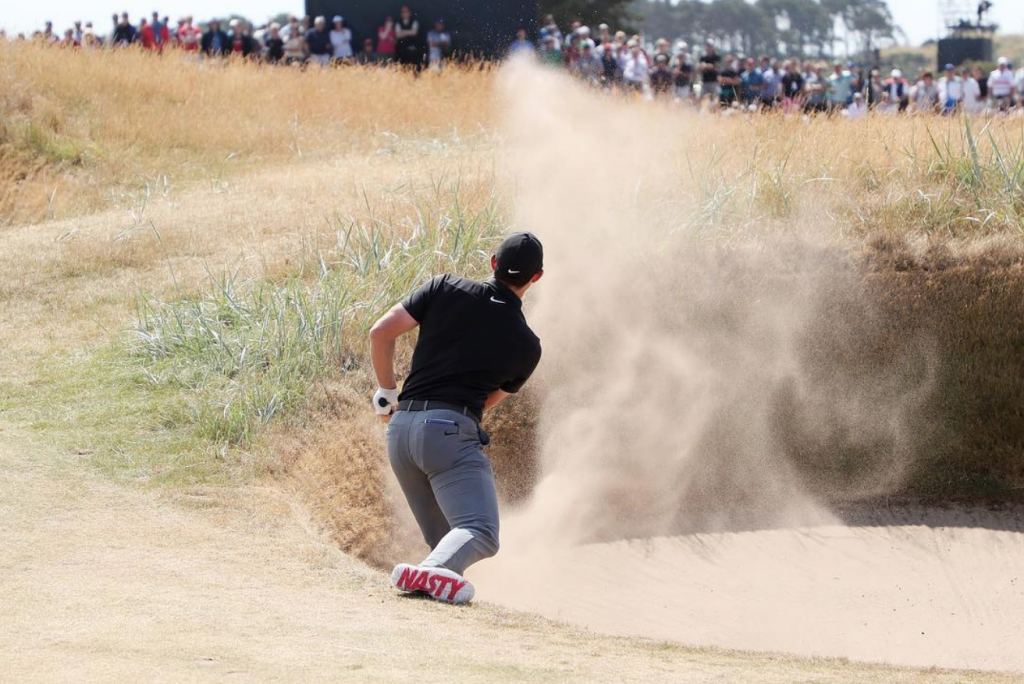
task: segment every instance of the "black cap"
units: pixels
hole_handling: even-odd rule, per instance
[[[504,239],[496,253],[497,261],[495,275],[498,279],[516,286],[524,285],[543,269],[543,248],[539,240],[530,232],[516,232]]]

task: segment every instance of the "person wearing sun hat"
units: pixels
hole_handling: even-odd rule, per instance
[[[992,71],[988,79],[989,94],[994,107],[1001,111],[1005,111],[1012,105],[1016,91],[1016,84],[1009,60],[1005,57],[999,57],[996,70]]]
[[[340,15],[335,15],[332,20],[332,28],[329,35],[332,51],[333,58],[335,62],[341,62],[353,58],[352,37],[352,31],[344,24],[344,18]]]
[[[376,413],[388,423],[386,441],[390,464],[431,552],[419,565],[404,563],[395,566],[391,582],[402,592],[421,592],[432,598],[454,604],[471,601],[475,588],[463,577],[467,566],[497,554],[499,525],[497,498],[492,468],[483,448],[491,439],[479,425],[484,413],[524,386],[542,357],[540,342],[528,325],[522,310],[522,298],[543,275],[543,246],[532,233],[520,232],[508,236],[490,259],[493,277],[482,282],[449,274],[437,275],[381,317],[370,331],[371,360],[379,387],[371,402]],[[397,338],[419,328],[409,372],[399,392],[394,362]]]
[[[939,91],[943,114],[948,115],[957,113],[962,108],[964,97],[964,83],[960,76],[956,73],[955,65],[948,63],[945,66],[945,74],[939,81]]]

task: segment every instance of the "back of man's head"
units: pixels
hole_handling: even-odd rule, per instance
[[[543,248],[539,240],[530,232],[516,232],[505,238],[499,247],[495,255],[496,259],[494,275],[496,279],[512,287],[522,287],[531,281],[535,275],[543,270]]]

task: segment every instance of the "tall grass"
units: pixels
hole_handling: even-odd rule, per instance
[[[342,372],[362,363],[366,332],[379,315],[435,272],[480,273],[503,225],[493,198],[478,207],[465,206],[457,181],[451,188],[435,184],[433,193],[418,200],[420,221],[410,229],[373,216],[366,220],[336,221],[334,245],[314,245],[299,270],[279,282],[263,278],[240,279],[234,275],[212,276],[202,292],[164,303],[149,297],[141,297],[130,352],[153,386],[180,389],[185,399],[182,418],[202,440],[231,445],[250,444],[263,426],[278,414],[302,402],[315,381]]]
[[[492,121],[491,76],[485,69],[452,69],[441,78],[429,73],[418,79],[394,70],[359,68],[301,70],[244,63],[219,64],[195,61],[175,52],[160,56],[137,51],[72,51],[0,41],[0,181],[18,182],[18,188],[0,186],[0,224],[46,218],[47,201],[59,179],[53,214],[66,215],[103,207],[117,189],[141,187],[167,175],[173,181],[220,178],[226,167],[250,170],[273,164],[317,161],[347,153],[390,149],[410,137],[460,138],[477,134]]]

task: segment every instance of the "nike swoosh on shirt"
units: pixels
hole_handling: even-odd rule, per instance
[[[500,304],[505,304],[508,302],[501,300],[497,299],[491,295],[490,300],[491,301]]]

